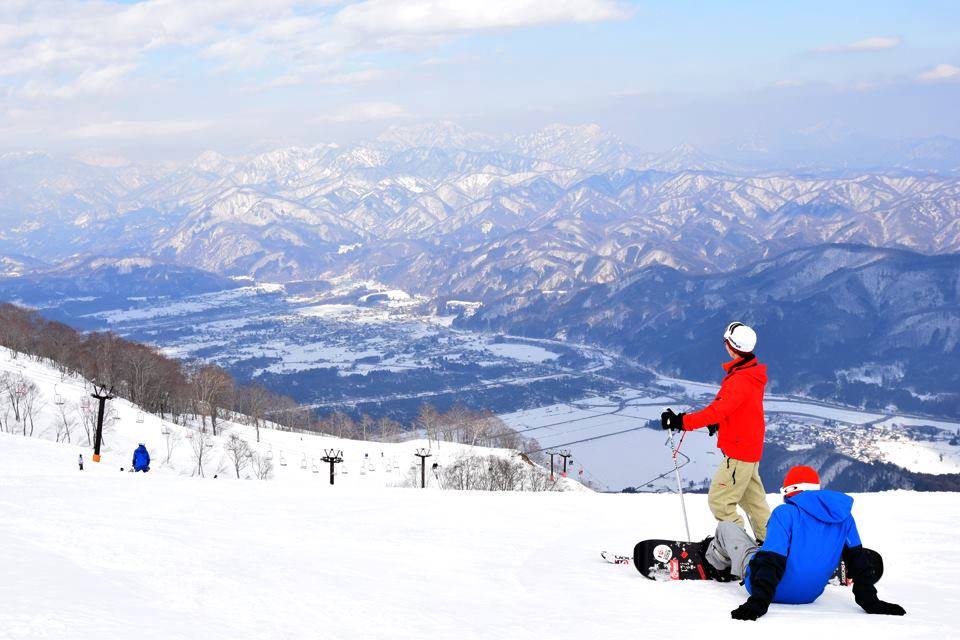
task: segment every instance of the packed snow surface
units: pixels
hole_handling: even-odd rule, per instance
[[[745,599],[744,589],[735,583],[657,583],[642,578],[632,567],[607,565],[598,557],[601,550],[629,553],[637,539],[683,536],[677,496],[576,493],[499,493],[331,487],[321,482],[226,481],[164,474],[128,474],[107,463],[76,471],[76,447],[3,433],[0,439],[0,558],[5,574],[0,586],[0,637],[7,638],[223,638],[542,638],[546,628],[577,638],[687,638],[738,637],[745,633],[777,638],[845,637],[882,638],[955,638],[960,586],[955,578],[960,565],[960,542],[956,537],[958,495],[898,492],[857,496],[854,510],[864,542],[884,554],[886,569],[879,588],[881,598],[902,604],[909,614],[903,618],[868,616],[855,604],[849,589],[830,586],[814,605],[776,605],[756,624],[732,621],[728,613]],[[694,537],[703,537],[714,527],[703,495],[686,497]]]

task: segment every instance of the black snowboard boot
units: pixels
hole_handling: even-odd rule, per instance
[[[729,567],[724,569],[718,569],[707,559],[707,551],[714,538],[713,536],[708,536],[699,543],[700,547],[700,554],[702,561],[702,566],[708,579],[720,582],[728,582],[734,580]]]

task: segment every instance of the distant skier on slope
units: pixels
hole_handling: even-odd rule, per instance
[[[745,603],[731,612],[731,617],[740,620],[755,620],[766,613],[771,602],[790,604],[811,603],[820,596],[842,556],[857,604],[869,614],[904,615],[905,611],[901,606],[879,600],[875,586],[882,565],[878,554],[863,549],[851,510],[853,499],[846,494],[821,489],[817,472],[809,466],[795,466],[786,475],[781,490],[785,503],[775,509],[769,522],[768,536],[760,549],[743,529],[728,521],[719,522],[715,538],[704,539],[704,555],[709,569],[722,579],[725,574],[741,578],[750,596]]]
[[[133,464],[133,471],[140,472],[149,472],[150,456],[144,444],[140,443],[133,455],[132,466]]]
[[[758,543],[765,539],[770,511],[759,472],[765,432],[763,397],[767,380],[766,365],[760,364],[753,352],[757,342],[757,335],[753,329],[739,322],[731,322],[723,335],[724,346],[733,360],[722,365],[726,373],[714,401],[703,410],[688,414],[677,414],[668,408],[661,416],[662,428],[687,431],[705,427],[719,427],[718,446],[724,456],[713,478],[708,494],[708,504],[717,521],[729,521],[743,527],[743,520],[737,511],[737,505],[744,508]]]

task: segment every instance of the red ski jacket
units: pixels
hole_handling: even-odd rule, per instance
[[[757,462],[761,459],[765,432],[765,422],[763,406],[764,389],[767,381],[766,366],[758,362],[754,356],[739,359],[723,364],[726,374],[714,401],[702,410],[684,415],[683,430],[692,430],[715,424],[719,425],[718,446],[727,457],[747,462]]]

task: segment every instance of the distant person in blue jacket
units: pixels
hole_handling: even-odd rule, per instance
[[[854,500],[846,494],[821,489],[818,473],[809,466],[795,466],[787,473],[781,490],[785,502],[774,510],[768,523],[767,536],[760,549],[744,529],[731,522],[719,522],[715,537],[704,540],[705,556],[711,576],[720,579],[731,576],[741,578],[750,596],[745,603],[731,612],[732,619],[755,620],[766,613],[771,602],[790,604],[809,604],[820,596],[842,557],[853,585],[852,590],[857,603],[869,614],[904,615],[906,611],[901,606],[879,600],[875,586],[881,567],[879,555],[863,549],[851,510]]]
[[[133,470],[137,472],[149,472],[150,456],[144,444],[140,443],[133,455],[132,466],[133,464]]]

